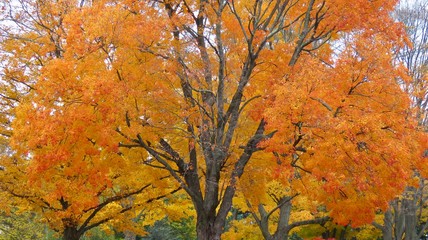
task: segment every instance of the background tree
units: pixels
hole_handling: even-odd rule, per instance
[[[249,238],[242,235],[246,228],[254,230],[256,225],[261,234],[254,238],[275,239],[288,239],[294,233],[299,233],[303,226],[314,224],[324,225],[329,220],[328,213],[323,204],[310,199],[298,192],[290,182],[288,178],[279,177],[276,169],[270,172],[272,162],[266,161],[270,157],[266,154],[262,156],[259,155],[254,157],[252,164],[248,166],[249,171],[244,173],[238,186],[239,193],[233,205],[243,212],[247,214],[247,219],[243,219],[240,228],[236,227],[236,235],[242,238]],[[313,234],[312,237],[309,233],[306,238],[319,236],[322,232],[321,231]],[[255,180],[254,175],[258,172],[259,177]]]
[[[412,2],[402,2],[397,8],[394,13],[394,17],[406,26],[406,32],[410,42],[399,53],[397,57],[397,64],[402,64],[407,68],[410,79],[402,82],[402,86],[412,99],[412,108],[415,116],[422,131],[426,131],[427,123],[427,106],[428,100],[427,96],[428,84],[427,86],[428,42],[428,4],[423,1],[416,1]],[[406,239],[419,239],[425,232],[428,225],[424,214],[427,202],[426,191],[426,167],[421,164],[415,163],[413,184],[410,184],[405,190],[402,196],[398,197],[390,203],[390,208],[385,212],[384,216],[383,225],[376,222],[373,224],[383,231],[383,239],[401,239],[404,235]]]
[[[400,76],[392,61],[393,39],[371,26],[369,30],[362,29],[347,36],[343,35],[344,49],[338,54],[338,60],[328,64],[319,63],[312,65],[320,67],[309,72],[303,67],[295,66],[296,72],[276,88],[277,93],[272,98],[272,105],[265,114],[275,120],[268,123],[279,130],[276,137],[270,142],[269,149],[275,153],[278,162],[282,163],[284,174],[289,168],[288,178],[298,183],[303,181],[305,187],[299,190],[324,203],[332,211],[331,216],[339,223],[345,225],[351,223],[355,226],[374,218],[376,208],[385,209],[389,199],[397,195],[391,189],[403,189],[406,181],[410,176],[414,159],[421,159],[422,153],[417,142],[412,141],[417,135],[407,111],[409,103],[405,101],[406,95],[395,82],[395,77]],[[321,61],[308,58],[302,65],[312,61]],[[286,107],[282,106],[284,102],[293,103]],[[355,217],[348,218],[344,211]],[[379,196],[379,191],[385,191],[383,196]],[[373,55],[374,49],[379,54]],[[367,38],[367,33],[373,37]],[[372,41],[378,38],[382,41]]]
[[[265,208],[264,204],[259,204],[257,208],[257,212],[253,210],[252,214],[259,226],[265,239],[289,239],[292,232],[297,233],[302,226],[314,224],[323,225],[330,220],[322,205],[320,205],[316,202],[311,202],[307,199],[300,197],[297,193],[291,194],[288,191],[288,194],[277,188],[284,188],[280,185],[278,186],[274,186],[268,193],[271,199],[274,203],[273,208],[267,209]],[[273,222],[275,225],[273,233],[270,233],[269,225]]]

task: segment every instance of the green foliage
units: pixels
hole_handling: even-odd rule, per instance
[[[118,236],[108,234],[104,231],[99,228],[94,228],[86,233],[81,239],[82,240],[110,240],[123,239],[121,238],[116,237]]]
[[[293,235],[297,235],[304,239],[310,239],[321,235],[325,230],[325,228],[320,225],[316,224],[312,224],[312,225],[303,226],[297,229],[299,230],[295,232],[294,231]]]
[[[298,233],[294,233],[288,238],[291,240],[302,240],[304,239],[297,234]]]
[[[36,240],[44,238],[46,233],[47,233],[47,229],[44,224],[39,221],[39,217],[35,214],[31,212],[26,212],[22,213],[12,212],[8,214],[3,212],[0,215],[0,240],[23,240],[21,239],[29,240],[34,239]]]
[[[189,240],[196,239],[196,234],[195,221],[192,216],[189,218],[183,218],[179,221],[171,221],[167,218],[158,221],[152,226],[147,227],[146,230],[149,234],[141,239],[150,240]]]

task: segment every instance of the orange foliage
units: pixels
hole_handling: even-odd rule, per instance
[[[43,212],[44,217],[53,229],[66,234],[68,228],[72,228],[81,235],[87,230],[115,218],[122,220],[116,222],[119,228],[131,227],[131,218],[124,219],[122,215],[130,210],[132,206],[150,208],[146,203],[155,200],[157,196],[166,194],[176,187],[172,184],[159,172],[148,169],[142,164],[147,158],[148,154],[144,151],[138,151],[126,155],[127,149],[119,150],[120,135],[117,130],[127,127],[125,115],[135,121],[143,121],[139,118],[146,110],[141,103],[136,103],[135,94],[153,94],[169,96],[171,92],[154,89],[153,71],[129,70],[129,63],[138,63],[150,68],[150,64],[158,64],[155,59],[136,53],[137,49],[128,48],[137,44],[133,39],[143,40],[146,36],[134,28],[139,25],[134,19],[129,18],[121,11],[119,6],[110,5],[106,2],[100,2],[89,8],[80,9],[71,1],[41,1],[44,3],[22,3],[24,7],[34,9],[47,24],[53,21],[51,25],[42,26],[42,22],[30,21],[42,33],[49,32],[54,38],[51,43],[48,36],[38,36],[41,46],[50,46],[46,51],[38,49],[31,52],[32,58],[41,57],[38,68],[26,70],[35,78],[21,78],[22,81],[30,85],[33,91],[23,97],[15,112],[15,120],[12,125],[13,133],[10,144],[16,152],[13,159],[6,158],[1,163],[7,170],[2,178],[3,184],[2,188],[18,198],[29,200],[31,208]],[[22,53],[15,49],[26,40],[11,38],[3,46],[18,56],[26,57],[26,52]],[[131,204],[120,205],[131,196],[134,199]],[[150,223],[151,219],[147,218],[145,222]],[[127,72],[123,77],[121,71]],[[130,34],[129,38],[121,37]]]
[[[294,170],[294,175],[298,174],[303,178],[312,179],[309,185],[299,190],[326,204],[336,222],[345,225],[350,223],[354,226],[370,223],[374,217],[374,209],[386,209],[390,200],[403,190],[412,174],[412,169],[424,163],[421,150],[427,147],[425,142],[419,141],[421,133],[417,131],[417,124],[412,117],[409,109],[410,101],[395,80],[404,73],[393,65],[393,49],[401,44],[401,37],[390,32],[402,32],[398,25],[396,30],[374,29],[382,23],[373,20],[370,26],[366,26],[359,30],[340,34],[334,47],[338,47],[328,59],[321,59],[312,55],[302,55],[297,64],[290,68],[288,75],[279,80],[272,80],[273,90],[263,104],[270,106],[262,112],[270,128],[279,130],[275,137],[264,144],[271,151],[276,153],[276,161],[282,162],[278,169]],[[294,181],[301,181],[297,177],[288,177]]]
[[[218,236],[230,208],[237,181],[249,161],[248,170],[256,170],[255,178],[269,170],[286,186],[291,184],[293,190],[327,206],[338,223],[358,225],[372,221],[375,208],[385,209],[388,201],[402,191],[414,167],[421,167],[421,146],[426,145],[416,131],[416,125],[408,111],[409,101],[395,81],[404,72],[392,64],[393,53],[404,43],[403,29],[388,16],[397,1],[347,1],[341,0],[277,1],[278,6],[269,1],[152,1],[114,0],[82,1],[83,6],[77,6],[75,1],[33,0],[28,3],[32,11],[26,15],[31,28],[18,39],[12,37],[2,44],[2,50],[12,53],[5,76],[19,77],[33,89],[19,104],[13,126],[12,145],[16,152],[16,159],[7,159],[10,171],[16,170],[19,184],[28,183],[25,196],[38,196],[37,206],[53,210],[43,212],[59,232],[69,225],[78,226],[103,199],[135,192],[148,184],[152,188],[137,199],[142,206],[149,197],[165,194],[169,188],[179,184],[189,195],[198,212],[198,219],[208,224],[201,230]],[[276,153],[270,162],[259,158],[250,161],[252,154],[262,150]],[[100,215],[113,216],[122,210],[114,205]],[[266,121],[269,129],[278,131],[274,136],[264,133]],[[17,66],[23,62],[31,67],[23,70]],[[263,139],[267,140],[259,146],[255,146]],[[168,173],[172,178],[161,178]],[[14,59],[14,54],[23,60]],[[280,4],[284,11],[277,9]]]

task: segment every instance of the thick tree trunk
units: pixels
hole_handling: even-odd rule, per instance
[[[67,227],[64,229],[63,236],[63,240],[79,240],[81,236],[81,234],[76,227]]]
[[[220,237],[222,233],[223,232],[216,229],[215,229],[214,225],[214,221],[205,219],[200,219],[198,216],[197,227],[196,225],[197,235],[197,239],[200,240],[220,240]],[[209,218],[212,219],[214,218]]]
[[[200,240],[220,240],[221,233],[217,232],[216,232],[212,229],[207,226],[201,226],[201,224],[198,225],[201,227],[197,227],[197,239]]]

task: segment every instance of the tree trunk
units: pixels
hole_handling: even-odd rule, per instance
[[[393,228],[394,232],[393,232],[396,240],[401,239],[402,239],[405,229],[405,220],[403,212],[402,202],[399,200],[397,199],[391,202],[391,207],[393,208],[394,212],[393,216],[394,218],[394,224]]]
[[[197,239],[200,240],[220,240],[220,237],[222,233],[222,231],[219,231],[215,229],[214,225],[214,221],[209,221],[208,223],[207,219],[199,219],[199,216],[198,219],[196,228],[197,234]]]
[[[416,230],[416,209],[415,202],[411,199],[403,199],[404,216],[405,220],[405,240],[415,240],[417,235]]]
[[[79,240],[81,236],[81,234],[76,227],[67,227],[64,229],[63,236],[63,240]]]
[[[403,199],[396,199],[390,202],[390,206],[388,210],[384,213],[384,221],[383,225],[373,223],[373,225],[382,231],[383,236],[383,240],[398,240],[402,239],[409,240],[414,240],[419,239],[417,230],[419,226],[418,225],[417,210],[418,212],[418,201],[421,201],[417,189],[413,189],[408,187],[403,195]]]
[[[384,225],[382,229],[383,236],[383,240],[393,240],[393,218],[392,213],[390,209],[389,209],[385,212],[384,217]]]
[[[290,217],[292,205],[291,202],[291,198],[285,197],[278,203],[281,204],[281,205],[279,209],[279,218],[276,232],[273,236],[273,240],[287,240],[288,238],[289,231],[291,230],[289,224]]]

